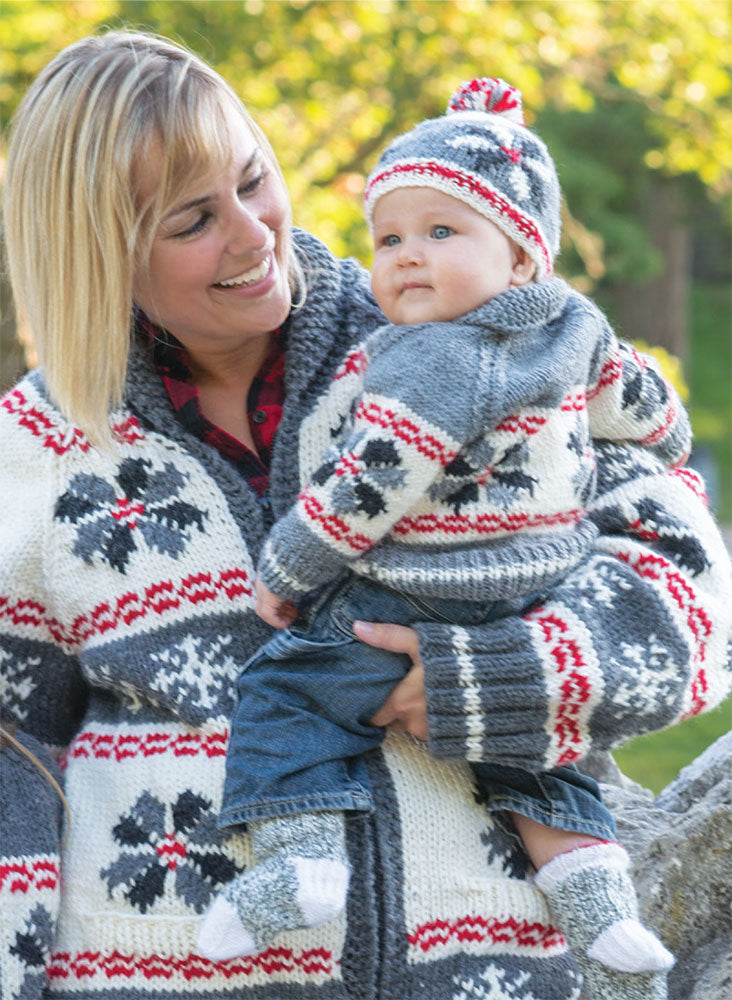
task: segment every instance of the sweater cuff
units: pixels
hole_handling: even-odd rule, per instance
[[[345,561],[341,555],[324,543],[292,514],[288,514],[276,524],[265,543],[261,556],[258,571],[264,584],[281,599],[297,601],[326,583],[338,578],[343,571]]]
[[[544,680],[526,625],[520,618],[514,617],[468,628],[425,622],[414,624],[419,637],[421,657],[424,663],[430,751],[437,758],[497,763],[537,772],[545,769],[550,740],[546,728],[548,714]]]

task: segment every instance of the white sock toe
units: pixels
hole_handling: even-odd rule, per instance
[[[595,940],[587,951],[588,957],[618,971],[632,973],[660,971],[667,970],[673,966],[675,959],[654,934],[637,921],[630,919],[625,919],[616,922],[604,930]]]
[[[242,925],[235,907],[220,894],[207,912],[199,929],[196,943],[198,951],[202,956],[215,961],[222,961],[232,958],[256,953],[257,949],[252,936]]]

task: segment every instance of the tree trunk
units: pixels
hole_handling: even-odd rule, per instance
[[[12,294],[5,274],[0,270],[0,395],[5,392],[23,375],[30,365],[35,364],[35,357],[30,340],[30,334],[25,328],[21,329],[19,337],[19,328],[12,305]]]
[[[654,179],[642,211],[653,243],[664,257],[664,267],[661,273],[646,283],[638,284],[627,281],[617,288],[614,293],[620,333],[625,339],[641,339],[652,345],[662,346],[680,359],[687,371],[689,359],[688,307],[691,261],[691,238],[682,189],[677,182],[659,176]]]

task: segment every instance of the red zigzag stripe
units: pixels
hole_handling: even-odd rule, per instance
[[[112,603],[103,602],[86,614],[82,614],[70,624],[65,624],[50,616],[44,606],[32,599],[19,599],[13,603],[7,595],[0,596],[0,620],[7,617],[14,625],[29,625],[47,629],[55,641],[70,647],[78,646],[95,634],[101,634],[151,614],[161,615],[178,609],[185,604],[196,604],[213,600],[224,594],[229,600],[253,594],[248,574],[244,569],[237,567],[221,571],[216,578],[209,572],[192,574],[175,583],[169,579],[146,587],[142,595],[131,591],[121,595]]]
[[[491,514],[484,514],[473,517],[462,515],[445,515],[427,514],[416,517],[404,517],[393,526],[394,534],[405,535],[410,533],[427,534],[441,532],[455,536],[473,533],[484,535],[523,530],[530,527],[544,527],[559,524],[571,524],[576,522],[585,514],[581,509],[547,515],[536,515],[520,514],[501,517]],[[337,515],[325,513],[324,504],[306,490],[299,497],[305,515],[317,524],[336,541],[345,543],[358,552],[366,552],[375,542],[366,535],[352,532],[348,523]]]
[[[481,514],[474,517],[463,515],[446,515],[426,514],[415,517],[405,517],[395,524],[393,529],[395,533],[405,535],[411,532],[426,534],[440,531],[455,535],[459,535],[474,532],[486,534],[517,531],[532,527],[547,526],[558,524],[570,524],[579,520],[584,514],[584,510],[571,510],[565,512],[543,515],[516,514],[503,517],[492,514]]]
[[[49,860],[39,860],[29,863],[24,862],[14,863],[0,863],[0,891],[18,892],[25,893],[31,890],[56,889],[59,879],[59,868],[57,862]]]
[[[505,944],[534,949],[539,948],[545,951],[551,948],[564,945],[565,941],[561,933],[557,928],[539,923],[515,919],[510,917],[506,920],[491,918],[487,919],[479,915],[471,915],[451,920],[435,920],[420,926],[407,935],[409,943],[425,952],[435,947],[447,945],[451,940]]]
[[[677,478],[708,506],[709,500],[704,488],[704,482],[700,475],[690,468],[682,467],[670,470],[669,475]]]
[[[313,976],[333,975],[338,964],[329,950],[321,947],[296,953],[286,948],[271,948],[259,954],[217,963],[194,954],[183,957],[126,955],[119,952],[104,955],[99,952],[84,952],[73,955],[67,952],[52,954],[46,971],[51,980],[72,979],[80,980],[100,975],[106,982],[119,977],[127,979],[139,974],[149,981],[157,979],[169,980],[176,975],[181,975],[188,981],[223,977],[227,979],[240,975],[247,976],[257,972],[263,972],[268,975],[279,973],[298,973]]]
[[[589,700],[591,687],[586,671],[586,662],[580,645],[571,632],[569,625],[555,613],[549,613],[540,608],[525,616],[526,620],[536,623],[540,628],[544,642],[550,646],[548,653],[553,661],[556,673],[564,676],[559,688],[561,699],[557,708],[554,730],[557,737],[559,751],[558,764],[567,764],[576,761],[582,754],[582,741],[578,718],[583,705]]]
[[[354,420],[362,420],[388,430],[398,439],[413,447],[421,454],[443,466],[447,466],[456,456],[458,452],[454,449],[450,449],[433,434],[421,431],[415,422],[373,401],[360,402],[354,416]]]
[[[228,739],[228,731],[206,735],[163,732],[149,733],[141,736],[130,734],[106,734],[87,730],[79,735],[71,745],[66,755],[66,759],[110,759],[118,762],[139,757],[147,758],[171,753],[176,757],[190,757],[204,755],[208,758],[225,756]]]
[[[43,447],[51,448],[55,453],[61,455],[72,449],[77,448],[83,452],[88,451],[91,446],[87,438],[79,428],[73,428],[73,434],[67,437],[66,432],[53,422],[50,417],[39,408],[31,403],[20,389],[14,388],[0,400],[0,405],[8,412],[16,417],[19,425],[27,429],[36,437],[41,438]],[[113,426],[113,433],[119,439],[127,443],[134,443],[145,438],[140,428],[138,421],[132,414]]]
[[[604,388],[618,380],[622,376],[623,364],[619,350],[614,355],[605,362],[600,372],[596,384],[587,390],[587,399],[594,399]]]

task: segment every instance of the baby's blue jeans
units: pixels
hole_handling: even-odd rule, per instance
[[[232,723],[220,827],[237,826],[249,821],[320,810],[373,810],[364,754],[380,746],[386,731],[368,723],[412,664],[409,657],[369,646],[357,640],[351,628],[355,620],[411,625],[420,620],[470,626],[520,612],[539,602],[543,595],[481,604],[457,599],[424,599],[389,589],[350,573],[346,579],[322,591],[302,610],[295,627],[278,632],[245,664],[238,682],[238,705]],[[474,763],[473,768],[488,808],[496,812],[518,812],[550,827],[616,840],[614,822],[602,802],[597,783],[570,765],[537,774],[504,765]]]

